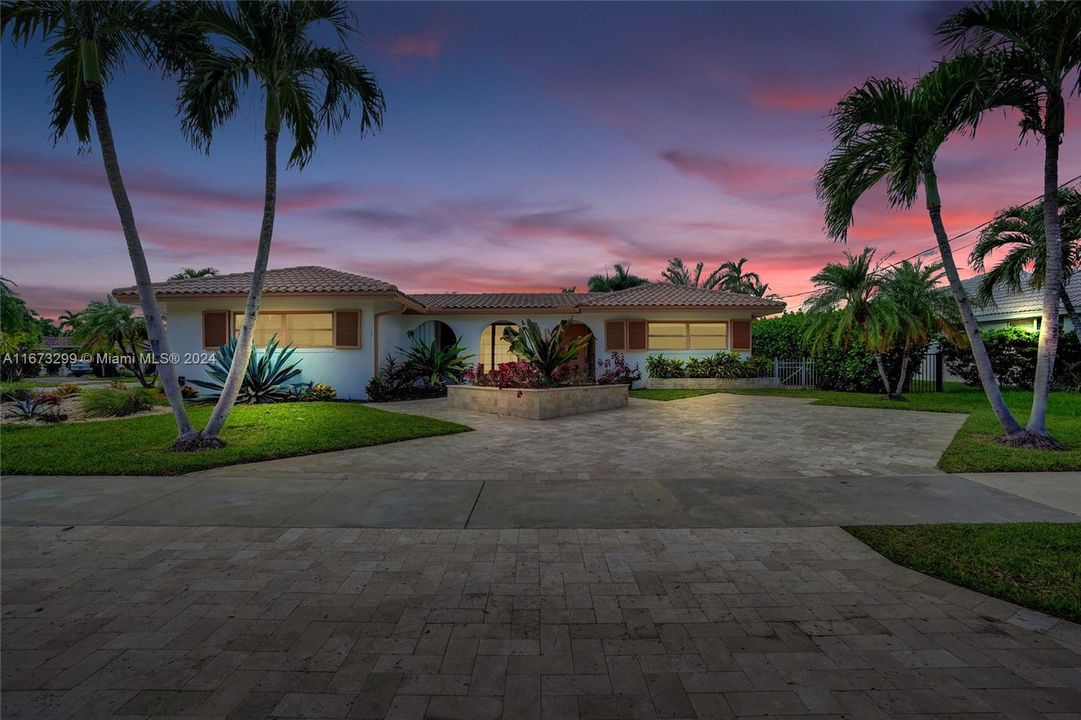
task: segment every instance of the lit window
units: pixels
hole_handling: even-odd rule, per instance
[[[728,348],[727,323],[723,322],[649,322],[648,327],[648,347],[652,350],[724,350]]]
[[[333,347],[333,312],[260,312],[257,318],[254,333],[254,346],[263,348],[276,334],[279,346],[283,346],[291,342],[295,347],[304,348]],[[243,313],[237,313],[234,324],[234,334],[238,336],[243,320]]]
[[[514,362],[520,359],[510,351],[510,345],[503,337],[504,330],[508,327],[518,328],[513,323],[494,323],[485,327],[481,334],[479,351],[479,362],[484,365],[485,369],[491,369],[502,363]]]

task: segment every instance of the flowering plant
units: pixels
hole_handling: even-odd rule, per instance
[[[613,352],[610,358],[597,361],[598,371],[596,380],[597,384],[630,384],[641,380],[641,373],[638,363],[632,368],[627,364],[623,354],[618,352]]]
[[[496,368],[485,372],[476,366],[469,367],[463,374],[463,382],[478,386],[492,386],[502,388],[531,388],[542,387],[547,384],[538,369],[532,363],[521,361],[498,364]]]

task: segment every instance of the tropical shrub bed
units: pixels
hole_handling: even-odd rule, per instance
[[[981,333],[996,376],[1001,385],[1031,390],[1035,375],[1039,336],[1038,332],[1011,327],[1003,329],[985,331]],[[1053,376],[1053,388],[1058,390],[1081,391],[1081,343],[1074,332],[1064,332],[1060,334]],[[980,383],[971,348],[944,341],[941,345],[944,362],[951,373],[962,378],[967,385],[979,387]]]
[[[873,353],[855,342],[846,347],[828,345],[816,350],[807,339],[808,316],[800,311],[754,321],[752,326],[753,340],[752,356],[767,359],[797,360],[807,358],[814,360],[818,386],[822,390],[881,393],[882,385]],[[889,377],[899,377],[902,351],[894,350],[883,354],[883,362]],[[910,368],[920,368],[926,353],[926,346],[910,349]]]
[[[366,387],[367,398],[373,402],[383,402],[422,399],[447,396],[446,384],[461,382],[469,366],[467,361],[473,357],[459,342],[441,349],[435,341],[425,342],[414,337],[410,349],[396,349],[403,357],[401,361],[388,354],[378,375],[373,376]]]
[[[764,357],[754,357],[744,358],[737,353],[718,352],[710,356],[699,358],[688,358],[666,357],[662,355],[651,355],[646,357],[646,371],[651,378],[709,378],[730,379],[762,376],[773,368],[772,359]]]

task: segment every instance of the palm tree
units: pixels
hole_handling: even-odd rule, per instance
[[[926,347],[935,336],[943,336],[956,341],[962,335],[956,305],[950,297],[941,291],[939,283],[943,276],[941,263],[923,264],[921,260],[911,261],[906,259],[893,266],[884,274],[878,300],[879,338],[880,352],[900,347],[903,357],[893,397],[900,399],[908,379],[908,370],[913,349]]]
[[[193,278],[198,278],[211,276],[215,276],[219,274],[219,269],[209,266],[199,269],[188,267],[183,267],[180,271],[168,277],[169,281]]]
[[[339,0],[296,2],[242,0],[235,3],[192,4],[192,26],[206,36],[206,41],[186,60],[178,102],[183,128],[195,145],[208,151],[214,131],[237,112],[241,97],[252,84],[258,87],[263,101],[265,149],[265,190],[263,215],[254,269],[237,345],[228,376],[208,424],[197,438],[180,446],[187,449],[221,446],[218,435],[238,394],[252,349],[253,335],[271,247],[276,205],[278,140],[284,123],[293,137],[293,147],[286,166],[302,168],[312,159],[320,129],[337,133],[357,108],[361,133],[381,126],[385,105],[381,89],[371,74],[344,45],[346,38],[355,31],[355,18],[350,6]],[[339,42],[337,48],[322,44],[313,37],[322,24],[327,24]]]
[[[133,307],[119,303],[111,297],[103,301],[92,301],[86,309],[78,314],[78,320],[72,335],[74,342],[92,352],[113,354],[118,351],[120,355],[132,357],[131,368],[142,386],[151,388],[154,384],[153,379],[148,379],[142,363],[142,356],[147,338],[147,326],[141,317],[135,316]]]
[[[970,55],[962,55],[939,65],[910,88],[900,80],[872,78],[849,92],[832,111],[831,131],[836,145],[818,174],[817,195],[825,207],[825,231],[832,239],[846,241],[856,202],[869,190],[885,180],[890,207],[912,207],[921,187],[944,270],[961,317],[986,396],[1010,444],[1036,443],[1018,424],[1003,399],[966,292],[961,281],[941,214],[942,203],[935,168],[935,158],[940,147],[955,131],[974,130],[982,110],[998,102],[1002,87],[988,59]]]
[[[1065,127],[1065,95],[1081,94],[1081,2],[1004,2],[976,3],[947,18],[940,27],[940,36],[960,48],[971,46],[982,52],[992,51],[1003,55],[1005,76],[1021,91],[1015,105],[1023,111],[1022,133],[1032,132],[1042,136],[1044,143],[1043,219],[1045,226],[1045,256],[1043,305],[1032,408],[1026,429],[1031,435],[1049,438],[1046,423],[1047,405],[1058,341],[1060,288],[1063,280],[1062,243],[1057,201],[1059,153]]]
[[[762,283],[760,276],[754,272],[744,271],[743,267],[749,259],[742,256],[738,261],[727,261],[722,263],[715,274],[719,275],[717,285],[723,289],[730,292],[756,294],[757,288],[762,288],[762,293],[766,292],[765,287]]]
[[[1013,294],[1023,292],[1026,287],[1041,289],[1046,285],[1046,240],[1043,203],[1034,205],[1010,207],[999,212],[981,232],[977,243],[971,252],[969,260],[974,269],[984,274],[976,298],[977,302],[985,305],[994,303],[993,291],[997,287],[1003,287]],[[1061,249],[1063,277],[1059,292],[1063,305],[1070,317],[1075,332],[1081,340],[1081,317],[1070,299],[1067,287],[1076,271],[1081,267],[1081,192],[1073,188],[1063,188],[1057,194],[1062,235]],[[988,257],[992,252],[1007,249],[1006,254],[995,267],[985,272]]]
[[[165,62],[153,53],[151,39],[159,36],[162,27],[156,9],[145,2],[122,0],[101,0],[93,2],[68,2],[64,0],[35,0],[15,2],[5,0],[0,7],[0,24],[16,44],[26,45],[37,36],[47,43],[46,54],[55,61],[50,73],[54,100],[50,125],[57,142],[73,127],[78,142],[85,147],[91,144],[91,124],[96,133],[107,178],[118,213],[135,278],[152,354],[158,361],[158,371],[175,419],[180,440],[194,436],[181,393],[161,313],[153,291],[150,273],[121,171],[105,97],[105,86],[131,57]]]
[[[704,264],[700,260],[695,266],[693,271],[684,262],[680,257],[674,257],[668,261],[668,264],[661,274],[662,281],[675,285],[698,287]]]
[[[649,282],[644,278],[630,274],[629,264],[615,263],[613,267],[613,275],[609,275],[606,268],[604,275],[596,274],[588,279],[587,288],[589,292],[613,292],[645,284]]]
[[[805,332],[812,352],[819,353],[827,346],[847,347],[856,339],[872,351],[887,396],[892,398],[893,394],[883,360],[882,322],[880,304],[876,301],[883,284],[883,272],[879,263],[874,262],[875,249],[867,247],[857,256],[845,250],[845,262],[829,263],[810,279],[817,290],[806,302],[808,321]]]
[[[58,326],[63,333],[70,333],[74,328],[78,321],[79,314],[70,310],[66,310],[58,316]]]

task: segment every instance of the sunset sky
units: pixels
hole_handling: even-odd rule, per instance
[[[351,48],[378,77],[388,102],[383,131],[361,139],[355,127],[321,139],[315,159],[303,172],[282,171],[272,267],[319,264],[392,281],[406,292],[585,289],[586,277],[622,260],[636,273],[655,279],[669,256],[715,265],[742,256],[782,296],[807,290],[809,276],[844,249],[823,237],[813,178],[829,149],[826,112],[846,90],[871,75],[915,78],[942,56],[932,30],[955,6],[943,4],[356,4],[362,32]],[[4,46],[2,73],[2,237],[0,271],[45,316],[72,309],[134,280],[96,147],[82,156],[71,140],[53,146],[48,132],[49,88],[41,45],[18,51]],[[261,111],[253,98],[218,136],[209,156],[192,149],[178,131],[172,83],[134,64],[106,90],[121,160],[154,277],[161,280],[182,266],[215,266],[228,273],[251,269],[259,227],[263,185]],[[974,140],[959,138],[948,144],[938,161],[946,222],[952,234],[969,229],[1005,205],[1029,200],[1041,191],[1042,147],[1034,142],[1019,145],[1013,116],[990,117]],[[859,205],[850,244],[909,254],[934,244],[924,211],[887,211],[882,193],[876,191]],[[1060,170],[1063,181],[1081,174],[1081,109],[1071,101]]]

